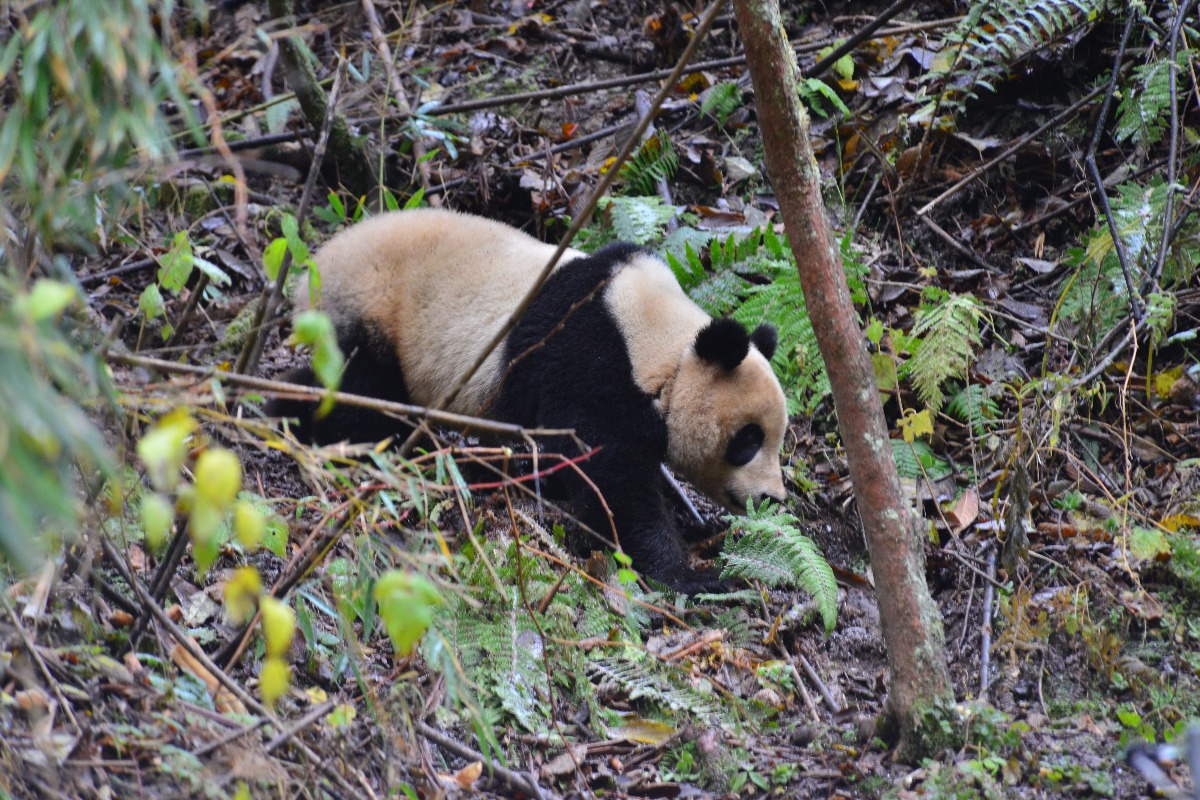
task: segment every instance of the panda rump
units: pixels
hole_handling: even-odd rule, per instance
[[[579,520],[604,536],[616,529],[621,545],[640,571],[674,588],[692,592],[716,584],[713,573],[693,571],[670,505],[660,465],[665,462],[720,504],[739,511],[747,499],[785,497],[778,457],[787,420],[785,398],[768,362],[775,349],[776,331],[765,323],[749,334],[737,321],[711,318],[685,295],[667,264],[643,247],[617,242],[589,255],[569,249],[522,318],[451,403],[450,410],[530,427],[574,429],[579,440],[599,449],[580,466],[604,499],[579,477],[566,477],[564,489]],[[442,396],[478,357],[534,283],[555,248],[501,223],[445,210],[421,209],[379,215],[341,231],[322,247],[315,258],[321,277],[321,307],[330,314],[347,359],[341,390],[404,403],[429,405]],[[410,430],[397,420],[355,407],[339,406],[323,418],[314,418],[314,405],[286,400],[275,405],[275,414],[299,417],[299,434],[318,442],[377,441]],[[574,453],[570,438],[542,443],[557,452]],[[309,369],[294,379],[315,384]]]

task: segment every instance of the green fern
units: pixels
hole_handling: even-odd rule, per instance
[[[656,136],[648,138],[641,146],[620,168],[619,177],[624,185],[624,194],[631,196],[652,196],[656,194],[658,180],[670,181],[678,170],[679,160],[668,135],[661,130]]]
[[[599,690],[617,688],[624,692],[630,700],[646,700],[680,714],[686,714],[707,722],[718,722],[722,716],[722,709],[716,695],[692,689],[687,672],[646,656],[643,652],[630,649],[623,655],[604,657],[590,661],[587,666],[588,675],[600,685]]]
[[[1075,339],[1087,346],[1097,341],[1129,315],[1129,288],[1114,247],[1114,241],[1106,223],[1100,220],[1089,236],[1085,248],[1068,250],[1064,262],[1075,269],[1064,285],[1058,318],[1070,325]],[[1167,189],[1166,182],[1157,176],[1145,185],[1130,182],[1119,185],[1111,202],[1119,238],[1127,253],[1134,284],[1138,287],[1145,277],[1141,266],[1155,259],[1163,230]],[[1160,280],[1166,290],[1191,285],[1197,269],[1197,237],[1200,233],[1200,220],[1188,218],[1167,253]],[[1173,301],[1165,297],[1153,300],[1146,296],[1141,303],[1156,313],[1155,320],[1163,323],[1155,333],[1160,337],[1166,333],[1166,324]]]
[[[952,394],[947,400],[945,406],[946,413],[970,426],[976,435],[984,435],[988,428],[996,424],[1000,415],[1000,410],[995,400],[987,396],[985,387],[978,384],[968,384]]]
[[[837,600],[837,584],[832,570],[814,541],[800,531],[798,519],[780,506],[769,506],[769,500],[756,509],[751,502],[746,516],[726,516],[733,530],[744,534],[731,544],[727,544],[720,557],[723,578],[739,578],[759,580],[771,586],[790,586],[803,589],[813,596],[823,620],[827,635],[832,631],[836,622]]]
[[[902,479],[917,480],[927,477],[934,481],[940,480],[953,472],[950,465],[944,460],[936,456],[926,442],[919,440],[909,443],[894,438],[891,443],[898,474]]]
[[[667,224],[676,214],[676,208],[664,202],[658,196],[616,197],[602,198],[598,204],[599,208],[607,214],[612,233],[612,237],[606,237],[605,241],[615,240],[644,245],[662,238]],[[588,240],[589,248],[605,242]]]
[[[1137,145],[1149,147],[1159,143],[1168,129],[1171,101],[1169,87],[1171,64],[1166,58],[1135,66],[1132,72],[1133,85],[1124,91],[1117,112],[1117,123],[1113,135],[1119,142],[1130,141]],[[1186,49],[1177,53],[1177,76],[1181,77],[1181,70],[1186,70],[1197,56],[1196,50]]]
[[[701,105],[701,113],[712,113],[717,119],[718,125],[723,127],[727,117],[743,105],[743,93],[740,87],[734,82],[722,82],[711,87],[704,95]]]
[[[966,100],[977,98],[980,89],[993,93],[998,83],[1012,73],[1013,67],[1033,54],[1070,38],[1083,28],[1092,24],[1110,9],[1117,7],[1117,0],[976,0],[955,31],[947,37],[945,48],[958,55],[956,62],[943,77],[931,72],[930,80],[940,79],[944,88],[943,101],[945,107],[957,114],[964,110]]]
[[[944,299],[918,311],[911,336],[920,340],[912,357],[905,363],[903,372],[913,383],[922,401],[934,412],[939,411],[945,399],[941,386],[948,379],[965,377],[968,365],[981,342],[980,324],[984,317],[983,311],[971,295],[948,295],[941,293]]]

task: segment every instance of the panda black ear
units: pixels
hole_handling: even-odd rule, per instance
[[[698,333],[694,345],[697,354],[701,359],[719,364],[725,371],[732,371],[744,360],[748,353],[751,340],[744,327],[733,319],[715,318]]]
[[[777,346],[777,332],[775,327],[768,323],[761,323],[753,332],[750,337],[751,341],[763,356],[768,360],[772,358]]]

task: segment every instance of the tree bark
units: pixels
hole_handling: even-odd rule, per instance
[[[336,173],[336,179],[329,183],[340,183],[356,197],[372,197],[379,186],[370,156],[356,141],[343,117],[335,114],[329,136],[329,148],[332,158],[327,162]],[[326,114],[326,96],[300,45],[289,37],[278,41],[288,84],[296,96],[305,118],[314,130],[321,130]],[[271,17],[285,24],[294,24],[295,17],[293,0],[269,0],[268,6]],[[330,178],[328,171],[323,177]]]
[[[820,192],[820,174],[808,139],[806,114],[799,105],[797,65],[782,27],[777,0],[733,0],[755,92],[758,122],[764,143],[767,172],[778,201],[821,353],[828,368],[833,398],[871,560],[883,634],[888,652],[890,680],[883,730],[898,733],[902,758],[912,758],[931,744],[928,736],[920,735],[923,715],[951,707],[953,695],[944,653],[944,636],[939,612],[928,591],[919,522],[901,488],[869,354],[847,286],[837,242],[829,226]]]

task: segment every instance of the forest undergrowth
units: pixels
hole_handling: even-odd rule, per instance
[[[64,1],[0,6],[0,797],[1057,797],[1192,792],[1184,732],[1200,715],[1200,298],[1197,281],[1200,114],[1195,3],[1016,0],[786,7],[829,212],[877,376],[898,469],[926,528],[926,575],[942,615],[958,706],[933,724],[962,732],[964,744],[904,765],[874,726],[887,690],[887,663],[868,563],[822,358],[768,179],[737,24],[723,12],[659,108],[649,102],[694,35],[703,8],[638,2],[312,3],[277,0],[226,4]],[[578,546],[577,523],[528,474],[577,468],[579,455],[547,451],[503,426],[465,428],[437,410],[402,408],[423,434],[415,447],[307,446],[264,412],[267,398],[298,395],[283,375],[306,363],[332,388],[345,362],[327,316],[292,312],[317,248],[339,228],[381,211],[429,205],[485,214],[555,243],[578,221],[577,248],[629,240],[660,252],[690,296],[711,314],[780,331],[772,364],[788,396],[787,503],[731,517],[685,485],[678,519],[696,532],[695,557],[723,570],[730,592],[686,597],[639,579],[624,554]],[[623,164],[614,160],[636,123],[651,114],[652,127]],[[613,183],[589,214],[588,199],[607,176]]]

